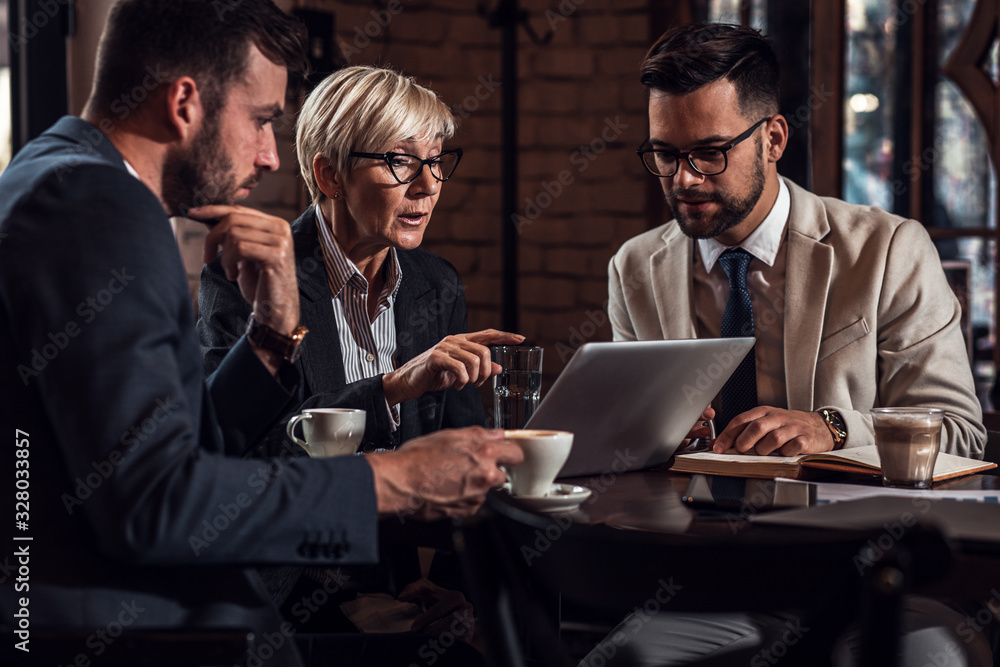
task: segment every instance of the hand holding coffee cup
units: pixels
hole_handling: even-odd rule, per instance
[[[366,423],[366,415],[365,410],[341,408],[310,408],[292,417],[286,427],[286,433],[290,439],[301,446],[313,457],[328,457],[354,454],[364,435]],[[301,422],[304,439],[297,436],[294,429]]]
[[[517,445],[524,454],[524,460],[519,464],[508,467],[507,471],[513,496],[544,497],[549,495],[556,476],[565,463],[571,451],[574,433],[561,431],[517,429],[504,431],[506,440]]]
[[[889,407],[871,409],[876,445],[879,454],[884,486],[920,488],[929,488],[932,483],[935,464],[940,447],[941,433],[944,410],[929,408],[896,408]]]

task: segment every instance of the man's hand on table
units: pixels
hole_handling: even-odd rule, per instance
[[[518,464],[523,460],[523,453],[518,446],[505,440],[502,431],[471,427],[463,429],[444,430],[408,441],[396,451],[372,454],[366,457],[373,471],[378,512],[383,515],[392,514],[413,516],[424,521],[471,515],[480,507],[488,491],[505,483],[505,473],[497,466]]]
[[[717,438],[713,447],[715,453],[729,453],[792,456],[833,450],[834,444],[831,433],[820,413],[789,410],[766,406],[760,406],[735,417]]]
[[[499,365],[492,362],[489,345],[515,345],[524,341],[524,336],[492,329],[448,336],[434,346],[415,357],[401,367],[383,376],[384,394],[389,405],[395,405],[407,400],[416,398],[428,392],[463,388],[469,384],[479,387],[488,379],[502,371]]]

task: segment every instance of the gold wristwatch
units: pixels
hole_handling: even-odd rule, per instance
[[[245,332],[248,338],[256,347],[276,353],[287,363],[294,364],[301,354],[301,344],[309,330],[300,324],[289,335],[285,335],[260,322],[251,313]]]
[[[834,410],[824,409],[817,411],[822,415],[827,426],[834,440],[834,449],[840,449],[846,441],[847,437],[846,425],[843,418],[840,413]]]

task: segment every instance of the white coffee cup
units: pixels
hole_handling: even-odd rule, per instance
[[[566,461],[571,451],[573,440],[573,433],[564,431],[519,429],[505,431],[505,438],[520,447],[524,454],[523,463],[508,467],[508,475],[510,482],[512,496],[541,497],[549,495],[556,476]]]
[[[313,457],[328,457],[354,454],[365,432],[366,420],[365,410],[341,408],[310,408],[292,417],[286,427],[286,432],[290,439],[301,446]],[[301,422],[304,439],[299,438],[295,433],[295,426]]]

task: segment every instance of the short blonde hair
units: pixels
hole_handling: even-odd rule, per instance
[[[358,160],[349,156],[350,151],[379,152],[399,141],[411,138],[421,140],[431,137],[453,138],[457,124],[451,111],[434,92],[417,84],[414,79],[388,69],[369,66],[351,66],[339,70],[322,81],[308,96],[299,114],[296,130],[296,148],[300,169],[313,201],[318,204],[325,196],[320,190],[313,169],[313,160],[318,153],[324,155],[341,175],[349,173]]]

